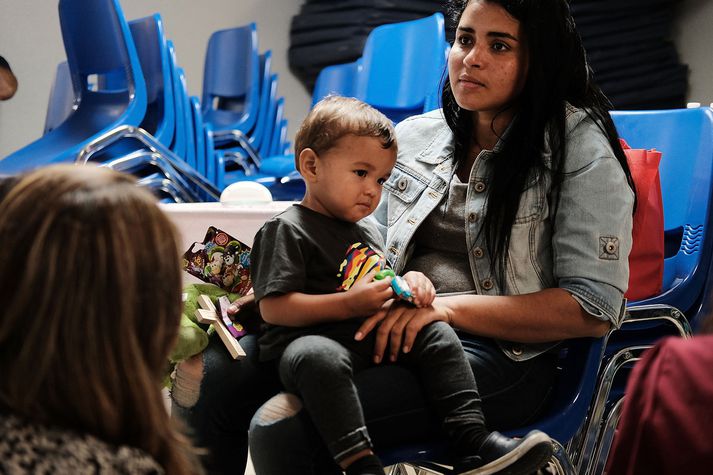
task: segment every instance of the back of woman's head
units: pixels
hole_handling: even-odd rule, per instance
[[[169,351],[177,334],[181,308],[181,282],[178,247],[174,228],[149,193],[136,187],[132,178],[103,168],[66,166],[49,167],[27,175],[16,183],[0,203],[0,299],[4,305],[0,322],[0,407],[38,423],[56,425],[93,434],[111,443],[131,445],[144,449],[173,473],[186,473],[189,467],[186,441],[172,430],[160,392],[160,381]]]

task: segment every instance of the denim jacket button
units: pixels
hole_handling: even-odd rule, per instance
[[[486,185],[484,182],[480,181],[479,181],[475,183],[474,188],[477,193],[481,193],[486,190]]]
[[[521,356],[523,353],[523,348],[520,346],[514,346],[511,351],[512,351],[513,355],[517,356]]]
[[[493,283],[491,279],[489,278],[485,278],[487,279],[482,280],[481,284],[484,290],[491,290],[493,287]]]
[[[404,191],[406,189],[408,184],[408,180],[405,178],[401,178],[397,183],[397,187],[400,191]]]
[[[476,247],[473,251],[474,256],[479,259],[483,257],[484,256],[484,252],[482,248],[480,247]]]
[[[469,213],[468,216],[468,220],[470,223],[474,223],[477,219],[477,214],[475,213]]]
[[[389,252],[395,255],[398,254],[398,250],[397,248],[392,246],[392,247],[389,248]]]

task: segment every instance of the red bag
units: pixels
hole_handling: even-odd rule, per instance
[[[664,242],[663,209],[659,170],[658,169],[661,158],[661,152],[655,150],[631,149],[624,140],[620,139],[621,145],[625,152],[636,190],[637,200],[637,207],[633,217],[633,244],[629,259],[630,274],[628,290],[624,296],[630,300],[638,300],[659,294],[662,288],[664,261]]]

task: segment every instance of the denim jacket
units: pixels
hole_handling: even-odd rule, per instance
[[[628,284],[628,257],[631,246],[632,214],[634,195],[605,135],[585,111],[568,106],[566,125],[566,145],[563,183],[560,188],[557,212],[553,215],[555,195],[549,174],[531,181],[523,194],[512,230],[505,274],[500,280],[491,274],[489,256],[483,237],[479,232],[486,207],[491,160],[495,159],[491,151],[483,150],[475,160],[468,183],[464,223],[470,262],[476,293],[486,295],[514,295],[532,293],[548,288],[558,287],[567,290],[590,315],[619,326],[625,310],[623,296]],[[454,164],[454,140],[440,110],[404,120],[396,127],[399,160],[385,185],[381,202],[373,216],[385,238],[387,259],[396,272],[401,272],[413,249],[413,236],[420,224],[437,207],[448,191]],[[501,349],[513,360],[529,359],[551,348],[554,344],[523,344],[500,342]],[[551,155],[545,146],[545,162]]]

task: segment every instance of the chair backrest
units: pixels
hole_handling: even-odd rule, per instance
[[[215,130],[237,129],[248,133],[255,124],[259,103],[259,61],[256,24],[252,23],[245,26],[217,31],[210,36],[204,66],[202,106],[205,121],[211,124]]]
[[[168,39],[167,46],[169,57],[169,69],[171,74],[171,78],[173,94],[173,101],[175,117],[175,132],[170,149],[179,156],[185,159],[186,153],[186,137],[188,126],[185,122],[185,116],[184,112],[185,104],[185,100],[183,96],[183,86],[179,74],[173,42]]]
[[[139,57],[147,91],[147,109],[141,127],[152,135],[164,145],[169,146],[174,134],[175,125],[172,81],[169,63],[169,55],[161,17],[158,13],[151,16],[131,21],[129,26]]]
[[[63,61],[57,66],[54,80],[50,92],[43,134],[46,134],[60,125],[73,113],[77,105],[75,99],[69,67],[67,62]]]
[[[277,102],[277,105],[275,115],[274,127],[272,131],[272,136],[270,142],[270,146],[268,156],[272,156],[282,154],[281,147],[281,137],[284,114],[284,98],[280,97]]]
[[[713,237],[710,232],[711,198],[713,190],[713,111],[707,107],[694,109],[612,112],[612,116],[620,136],[626,140],[632,148],[654,148],[662,152],[660,171],[664,213],[665,247],[674,250],[666,253],[662,294],[641,303],[666,303],[686,312],[699,297],[713,254]]]
[[[267,128],[267,120],[269,113],[272,89],[271,74],[271,64],[272,54],[269,50],[260,56],[260,80],[259,85],[260,93],[259,106],[255,128],[250,135],[249,140],[254,148],[259,149],[260,145],[264,139]]]
[[[192,108],[189,97],[186,81],[186,77],[184,68],[177,68],[178,86],[176,93],[177,98],[181,105],[181,112],[183,116],[183,121],[185,125],[184,134],[185,132],[185,154],[183,158],[191,167],[195,168],[197,164],[196,159],[195,133],[194,128],[194,123],[192,115]]]
[[[204,136],[205,154],[206,168],[205,175],[207,179],[220,189],[218,185],[218,180],[217,165],[215,155],[215,148],[212,133],[212,127],[208,124],[204,124]]]
[[[278,74],[272,74],[270,80],[269,100],[267,105],[264,128],[263,137],[260,142],[259,153],[261,157],[269,156],[272,143],[273,133],[276,123],[276,118],[278,106],[278,98],[277,94],[278,82]]]
[[[190,96],[190,107],[193,126],[195,150],[195,160],[196,164],[195,169],[202,175],[207,176],[207,159],[205,147],[205,128],[203,122],[199,98],[195,96]]]
[[[445,67],[444,46],[446,42],[445,36],[444,19],[440,12],[418,20],[380,26],[371,31],[367,39],[362,57],[363,67],[356,94],[397,122],[406,117],[423,112],[426,97],[436,89]]]
[[[312,106],[325,97],[331,94],[349,97],[356,97],[357,91],[357,83],[360,72],[363,68],[361,59],[354,62],[328,66],[321,71],[317,77],[312,97]]]
[[[78,101],[77,110],[61,125],[39,139],[0,161],[0,173],[17,173],[51,163],[74,160],[81,149],[95,138],[120,125],[140,125],[146,109],[146,90],[136,49],[127,24],[117,0],[59,0],[59,18],[75,95]],[[92,90],[89,84],[100,84],[102,76],[124,76],[122,88]]]

